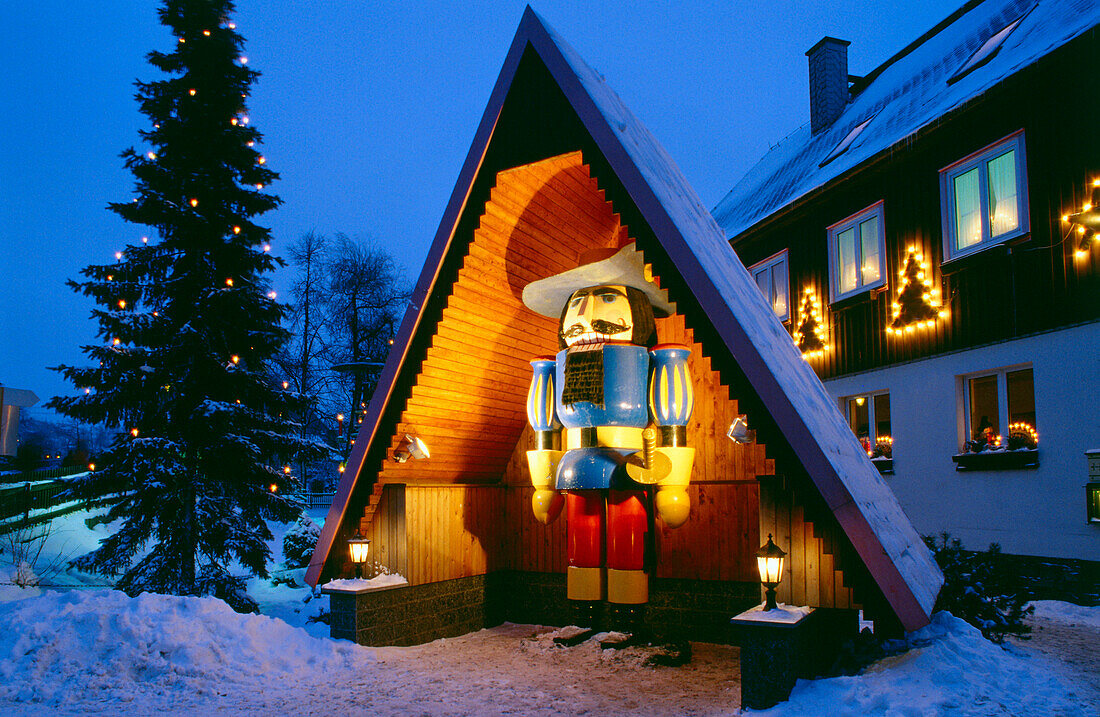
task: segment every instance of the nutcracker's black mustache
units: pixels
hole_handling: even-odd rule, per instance
[[[606,335],[612,335],[629,331],[633,328],[628,324],[596,319],[591,322],[591,327],[588,328],[578,323],[573,325],[568,329],[563,331],[561,335],[566,339],[574,337],[590,331]]]

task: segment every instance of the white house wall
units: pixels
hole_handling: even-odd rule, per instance
[[[834,399],[870,392],[889,391],[895,475],[884,476],[920,534],[931,535],[945,531],[961,540],[966,548],[981,549],[996,541],[1005,553],[1100,561],[1100,525],[1086,523],[1083,485],[1087,482],[1086,450],[1100,446],[1100,324],[1091,324],[830,380],[824,384]],[[957,471],[951,457],[961,451],[962,397],[960,376],[1030,363],[1034,373],[1036,428],[1039,434],[1039,467],[1019,470]]]

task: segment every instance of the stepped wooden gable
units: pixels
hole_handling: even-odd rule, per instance
[[[667,156],[591,70],[528,9],[510,50],[365,418],[306,577],[313,584],[350,573],[343,541],[358,529],[372,539],[372,557],[417,585],[508,570],[554,573],[565,569],[564,524],[539,525],[529,511],[531,490],[523,454],[532,445],[524,411],[532,357],[556,352],[556,323],[524,308],[519,296],[527,283],[574,266],[583,250],[634,240],[678,312],[658,322],[659,339],[689,344],[697,404],[687,436],[698,451],[691,490],[692,518],[678,530],[658,529],[656,578],[756,582],[754,554],[765,532],[774,532],[791,553],[787,599],[828,607],[863,605],[877,616],[910,629],[926,623],[941,577],[895,502],[876,507],[865,503],[894,500],[888,489],[862,488],[858,481],[881,480],[787,337],[777,343],[780,326],[714,223]],[[390,458],[405,433],[416,435],[431,448],[431,458],[397,463]],[[757,432],[758,443],[736,444],[723,435],[733,419],[744,412]],[[912,568],[929,566],[929,578],[921,583]],[[837,475],[845,459],[858,477]]]

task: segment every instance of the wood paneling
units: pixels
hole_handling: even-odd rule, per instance
[[[856,560],[840,527],[827,511],[816,511],[812,521],[807,515],[806,492],[783,487],[784,479],[774,478],[762,482],[759,494],[760,503],[758,545],[763,545],[770,533],[776,544],[786,551],[783,579],[777,589],[777,601],[789,604],[836,608],[861,607],[854,602],[851,585],[845,583],[845,572],[840,569],[842,548],[848,547],[848,568],[857,578],[867,570]]]

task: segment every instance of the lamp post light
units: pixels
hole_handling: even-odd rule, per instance
[[[347,540],[349,548],[351,560],[356,565],[356,576],[362,579],[362,566],[366,562],[369,548],[370,540],[363,537],[357,529],[356,534]]]
[[[781,580],[783,569],[783,558],[787,554],[772,541],[772,536],[769,532],[767,543],[756,552],[761,583],[766,587],[764,611],[777,609],[775,588]]]

